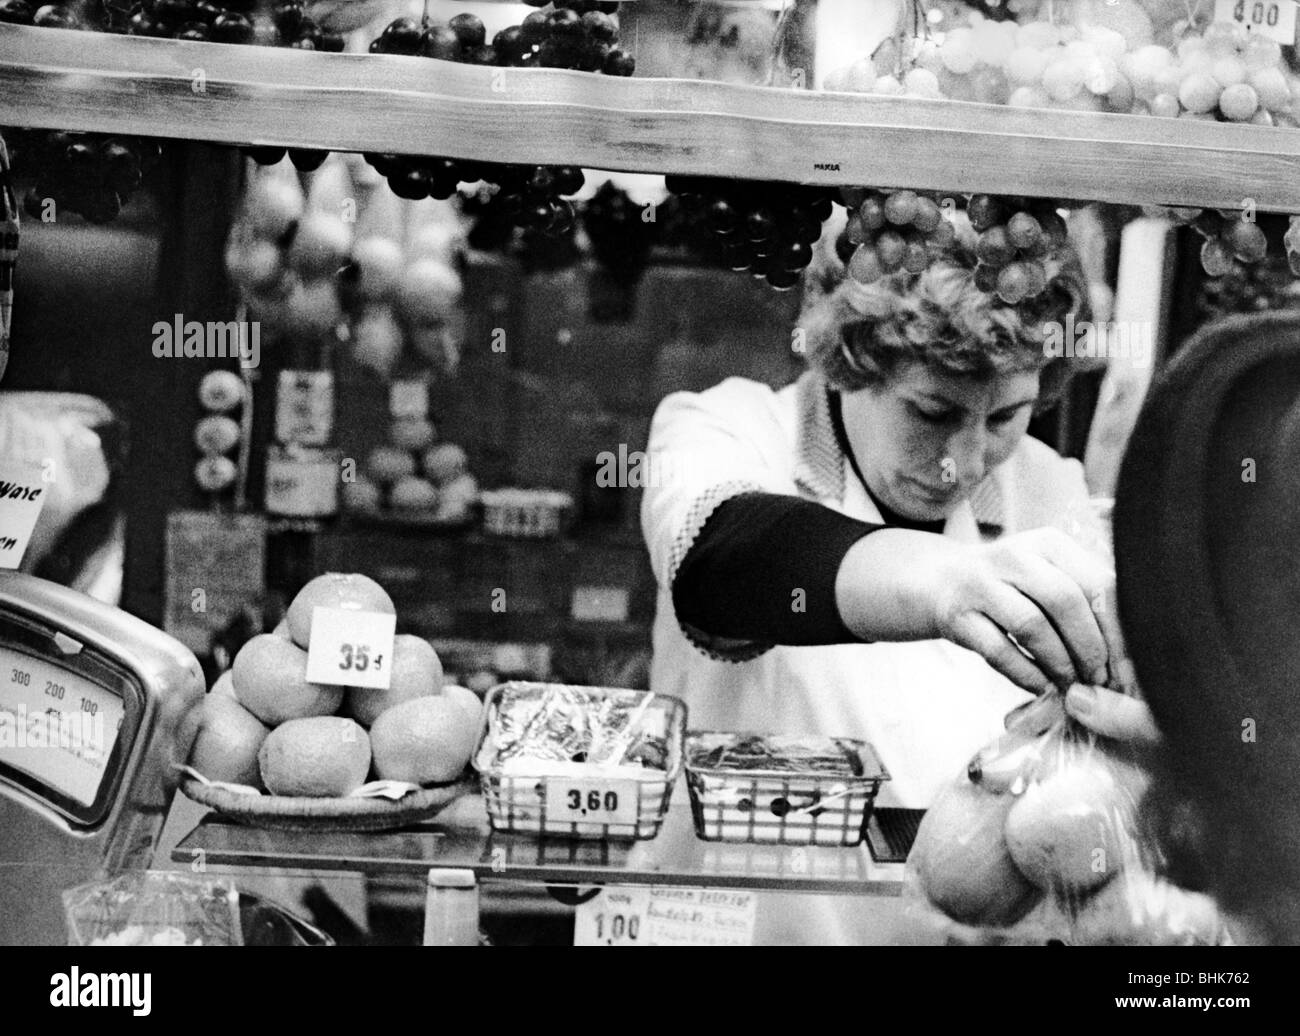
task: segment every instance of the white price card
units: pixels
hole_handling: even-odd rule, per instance
[[[317,607],[313,611],[306,676],[308,682],[388,690],[391,681],[392,657],[396,619],[396,615],[342,608]]]
[[[562,822],[631,825],[636,823],[638,805],[637,800],[638,782],[630,779],[566,778],[548,778],[546,785],[546,814],[548,818]]]
[[[755,893],[746,891],[654,887],[650,888],[606,888],[597,896],[576,908],[574,943],[579,946],[747,946],[753,943],[756,909]]]
[[[41,468],[27,465],[0,466],[0,569],[17,569],[21,563],[44,505],[47,487]]]
[[[1225,21],[1243,25],[1250,32],[1271,38],[1284,45],[1290,46],[1296,44],[1297,6],[1295,0],[1215,0],[1215,21]]]

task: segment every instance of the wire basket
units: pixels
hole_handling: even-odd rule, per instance
[[[541,539],[559,537],[564,530],[566,521],[573,508],[573,499],[570,494],[548,490],[502,489],[482,492],[480,496],[484,518],[484,531],[489,535],[517,538]]]
[[[615,840],[655,838],[668,811],[672,790],[682,768],[686,717],[686,704],[675,698],[640,691],[515,681],[497,686],[487,697],[483,728],[474,759],[492,828],[501,832]],[[586,711],[592,716],[614,712],[626,721],[625,734],[636,732],[636,742],[618,758],[630,758],[645,746],[662,765],[646,766],[633,778],[627,765],[611,768],[597,763],[585,764],[567,755],[568,748],[577,743],[570,720]],[[518,739],[551,739],[564,749],[548,758],[534,760],[537,772],[506,771],[502,756],[512,722]],[[557,720],[558,710],[547,711],[549,703],[560,702],[570,718]]]
[[[701,840],[796,845],[855,846],[863,840],[879,786],[890,777],[868,743],[849,739],[825,739],[827,743],[839,746],[855,763],[854,774],[727,769],[694,765],[690,762],[730,739],[738,739],[755,735],[692,733],[687,740],[685,771],[696,833]]]

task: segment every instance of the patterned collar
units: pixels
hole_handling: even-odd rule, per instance
[[[837,442],[824,379],[813,371],[807,371],[799,379],[796,386],[796,401],[798,425],[794,477],[803,492],[812,498],[844,500],[848,462]],[[1001,532],[1005,527],[1004,505],[1001,490],[995,477],[991,473],[976,489],[969,500],[976,521],[983,532]]]

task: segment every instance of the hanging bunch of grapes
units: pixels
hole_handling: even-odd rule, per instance
[[[1170,216],[1177,222],[1191,227],[1203,240],[1200,252],[1200,259],[1203,270],[1208,276],[1217,278],[1240,272],[1242,265],[1253,265],[1264,259],[1267,253],[1267,237],[1247,211],[1229,210],[1216,211],[1191,208],[1177,208],[1168,210]]]
[[[822,224],[832,213],[834,191],[830,188],[774,182],[728,180],[705,177],[668,176],[665,181],[669,191],[679,196],[684,210],[693,218],[704,220],[718,244],[716,261],[734,271],[747,271],[781,292],[793,288],[813,257],[813,244],[820,238]]]
[[[945,218],[938,195],[907,190],[889,192],[862,188],[846,188],[841,193],[841,199],[850,212],[845,231],[847,241],[855,247],[847,262],[849,275],[862,284],[873,283],[885,275],[903,270],[918,274],[928,267],[933,256],[950,246],[955,236],[954,225]]]
[[[547,9],[529,14],[521,24],[502,29],[488,44],[484,22],[471,12],[454,16],[446,24],[431,23],[427,15],[419,21],[405,17],[394,20],[370,46],[371,53],[419,56],[480,65],[563,68],[630,77],[636,67],[633,59],[617,46],[618,34],[617,4],[560,3],[531,5]]]
[[[909,190],[888,191],[849,187],[840,194],[851,213],[838,249],[851,277],[864,285],[901,271],[917,275],[954,248],[956,237],[955,217],[960,203],[976,235],[974,279],[977,287],[1011,305],[1039,295],[1048,285],[1046,261],[1067,242],[1066,226],[1053,202],[979,194],[963,198]]]
[[[56,221],[64,211],[77,213],[90,222],[100,224],[111,222],[142,184],[144,177],[158,161],[162,153],[160,144],[152,139],[86,133],[27,131],[12,134],[6,131],[6,139],[12,140],[13,167],[17,176],[32,183],[25,197],[25,210],[35,220]]]

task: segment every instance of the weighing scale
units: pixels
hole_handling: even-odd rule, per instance
[[[206,692],[202,671],[194,655],[175,639],[125,612],[48,581],[15,572],[0,572],[0,944],[25,945],[67,944],[61,892],[102,875],[148,866],[176,787],[176,764],[185,762],[195,734],[195,710]]]

